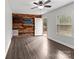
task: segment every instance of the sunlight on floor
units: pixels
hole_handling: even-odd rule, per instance
[[[61,51],[58,51],[57,55],[57,59],[70,59],[68,56],[68,55]]]
[[[44,34],[43,41],[42,49],[41,49],[44,56],[47,56],[48,54],[48,43],[47,34]]]

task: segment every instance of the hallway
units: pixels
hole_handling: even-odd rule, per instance
[[[73,55],[74,57],[74,53],[73,49],[71,49],[65,46],[50,40],[51,39],[45,39],[48,37],[44,36],[37,36],[35,37],[31,36],[33,37],[27,36],[29,37],[25,36],[21,36],[17,37],[13,37],[11,43],[8,53],[6,57],[6,59],[74,59]]]

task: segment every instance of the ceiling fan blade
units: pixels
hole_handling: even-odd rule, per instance
[[[34,9],[39,7],[37,6],[33,7],[30,9]]]
[[[38,5],[38,3],[34,2],[33,3],[33,4]]]
[[[39,4],[43,4],[43,1],[39,1]]]
[[[43,4],[46,4],[52,1],[50,0],[47,1]]]
[[[53,7],[49,5],[45,5],[44,7],[49,7],[47,8]]]

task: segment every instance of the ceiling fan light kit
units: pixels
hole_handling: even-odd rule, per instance
[[[45,7],[43,6],[38,6],[39,9],[43,9]]]

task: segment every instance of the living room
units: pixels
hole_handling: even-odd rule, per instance
[[[41,53],[37,52],[38,56],[31,58],[30,57],[29,55],[28,59],[46,59],[46,58],[49,59],[57,58],[57,59],[61,58],[60,56],[56,57],[52,55],[54,52],[52,52],[52,54],[51,53],[47,53],[48,47],[46,46],[48,46],[48,41],[49,39],[52,47],[52,44],[56,43],[57,48],[55,49],[59,49],[58,53],[62,55],[62,58],[63,59],[70,59],[68,58],[73,59],[74,57],[74,1],[72,0],[65,0],[67,1],[59,0],[53,1],[55,0],[53,0],[47,4],[46,3],[47,7],[39,8],[41,7],[36,7],[36,5],[38,5],[38,4],[36,4],[39,1],[35,0],[37,1],[33,0],[19,0],[21,1],[17,0],[13,0],[9,1],[6,1],[6,31],[5,29],[6,33],[6,37],[5,44],[6,44],[5,48],[6,56],[8,56],[6,59],[12,59],[12,57],[16,57],[13,59],[18,59],[22,57],[18,57],[20,56],[20,53],[19,54],[19,56],[17,56],[17,52],[18,53],[16,50],[15,53],[16,55],[12,56],[9,51],[12,44],[12,41],[17,43],[16,45],[15,43],[16,49],[14,50],[18,49],[17,50],[20,48],[16,48],[20,45],[24,46],[22,45],[24,44],[20,44],[23,38],[24,41],[27,41],[25,40],[26,38],[28,42],[34,41],[28,45],[33,48],[36,47],[36,48],[38,47],[38,49],[37,49],[36,50],[40,51],[42,50],[39,50],[39,47],[41,47],[41,46],[37,46],[36,45],[36,44],[38,45],[42,44],[43,46],[43,50],[46,50],[41,52],[42,53],[46,53],[42,55],[44,56],[38,55]],[[44,26],[43,24],[46,19],[46,25],[45,30],[46,30],[45,32],[46,36],[44,36]],[[21,55],[25,57],[25,59],[26,59],[27,53],[25,53],[26,55],[21,54]],[[48,50],[54,51],[55,50],[52,50],[56,48],[51,48],[49,47],[50,49]],[[69,54],[70,56],[65,55],[65,54]],[[19,41],[15,39],[19,39],[21,41]],[[40,39],[44,39],[43,38],[47,40],[42,40]],[[37,41],[35,41],[31,40],[33,39]],[[66,50],[64,51],[60,52],[62,51],[60,50]],[[32,48],[29,48],[30,52],[31,51],[30,49]],[[48,54],[49,54],[49,56],[45,55]],[[35,3],[33,4],[33,1]],[[64,46],[64,47],[62,46],[63,44]],[[36,54],[34,55],[33,53],[34,57]],[[33,47],[31,46],[35,46],[34,47]],[[46,1],[48,0],[44,0]],[[23,48],[24,50],[24,47]],[[63,53],[64,52],[66,53]],[[9,56],[10,55],[10,58]],[[48,57],[45,57],[46,56]]]

